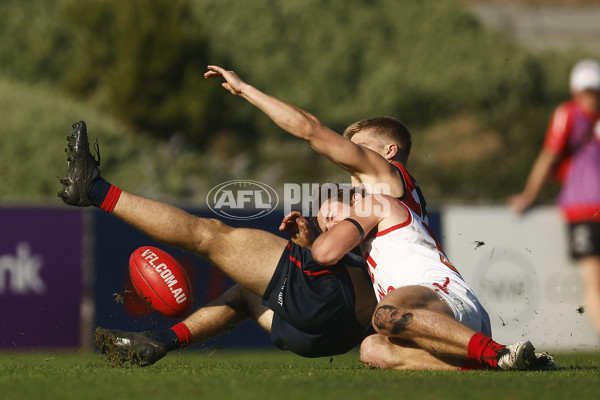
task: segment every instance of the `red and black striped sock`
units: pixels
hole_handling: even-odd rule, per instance
[[[498,368],[498,352],[507,346],[499,344],[488,337],[480,333],[476,333],[470,340],[468,347],[468,358],[472,360],[476,360],[480,363],[487,365],[493,368]]]
[[[88,191],[88,197],[93,205],[106,211],[111,213],[117,203],[122,192],[121,189],[111,184],[99,176],[98,178],[93,181]]]
[[[166,346],[167,351],[171,351],[180,348],[185,347],[191,343],[192,336],[190,330],[184,323],[179,323],[168,329],[160,331],[150,332],[150,337],[153,339],[162,343]]]
[[[174,331],[178,339],[179,343],[179,347],[185,347],[191,344],[192,339],[192,335],[191,332],[187,326],[183,323],[179,323],[171,327],[171,330]]]

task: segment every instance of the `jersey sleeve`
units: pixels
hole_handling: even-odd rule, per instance
[[[404,166],[398,163],[393,162],[392,164],[399,170],[403,181],[404,189],[404,195],[397,199],[403,202],[414,212],[421,218],[427,222],[426,202],[419,186],[412,176],[408,172]]]
[[[559,106],[555,111],[551,119],[545,138],[543,145],[543,148],[555,154],[560,154],[564,152],[571,127],[573,121],[571,107],[566,103]]]

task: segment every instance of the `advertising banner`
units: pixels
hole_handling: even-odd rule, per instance
[[[534,209],[521,217],[511,214],[506,207],[444,207],[442,214],[442,227],[443,247],[450,260],[454,264],[481,301],[490,315],[494,338],[502,343],[513,343],[523,338],[530,339],[539,350],[556,348],[584,350],[597,349],[598,343],[587,317],[582,296],[582,285],[577,268],[569,257],[567,243],[567,231],[555,207],[542,207]]]
[[[82,240],[83,234],[82,215],[80,210],[54,209],[6,208],[0,210],[0,348],[20,349],[30,347],[77,347],[80,342],[80,311],[82,295]]]

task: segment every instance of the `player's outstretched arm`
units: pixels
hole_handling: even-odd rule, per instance
[[[522,192],[512,196],[508,200],[508,201],[512,211],[520,215],[533,205],[542,189],[549,174],[554,165],[558,162],[559,156],[547,150],[543,149],[539,154],[529,174],[525,187]]]
[[[218,66],[208,65],[208,71],[203,75],[207,78],[215,78],[222,77],[225,81],[221,85],[233,94],[242,97],[262,111],[274,121],[280,128],[293,135],[308,142],[316,151],[360,179],[370,177],[366,183],[377,182],[386,182],[385,176],[392,174],[393,169],[385,159],[375,152],[355,144],[324,125],[320,120],[313,115],[293,105],[262,92],[240,79],[235,72],[226,70]]]

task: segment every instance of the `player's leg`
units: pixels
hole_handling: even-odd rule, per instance
[[[523,340],[511,346],[505,346],[495,342],[492,338],[474,330],[456,320],[454,314],[446,303],[430,288],[423,286],[408,286],[395,289],[386,295],[377,306],[373,316],[373,326],[376,332],[382,335],[411,342],[418,347],[427,351],[436,357],[475,361],[493,368],[506,369],[557,369],[553,358],[544,353],[536,354],[533,345],[528,341]]]
[[[261,302],[262,298],[256,294],[238,285],[235,285],[229,289],[219,298],[202,307],[181,322],[187,326],[191,335],[191,339],[190,343],[197,343],[231,330],[240,322],[248,318],[255,320],[265,331],[270,332],[273,315],[273,311],[264,306]]]
[[[393,340],[392,338],[378,334],[367,336],[360,345],[360,360],[369,366],[377,368],[400,370],[461,370],[461,360],[448,358],[444,359],[436,356],[429,352],[416,346],[410,342],[398,340]]]
[[[596,333],[600,338],[600,256],[589,256],[581,258],[576,262],[582,278],[584,302],[585,306],[585,311]]]
[[[408,286],[394,289],[384,297],[377,306],[373,316],[373,326],[376,331],[383,335],[411,341],[421,348],[425,349],[435,354],[462,357],[467,358],[467,349],[470,339],[476,332],[457,321],[451,311],[445,303],[441,301],[434,291],[424,286]]]
[[[181,322],[166,330],[149,332],[128,332],[116,330],[109,330],[98,328],[95,333],[95,344],[109,359],[119,363],[128,362],[141,366],[148,366],[154,364],[169,352],[219,335],[235,328],[238,323],[248,318],[254,319],[265,331],[270,332],[273,316],[273,312],[261,304],[261,297],[235,284],[219,298],[200,308]]]
[[[287,241],[280,237],[265,231],[245,228],[233,228],[216,219],[199,218],[171,205],[145,198],[123,191],[112,211],[114,215],[160,242],[190,250],[209,260],[238,283],[256,293],[262,295],[270,281]]]
[[[600,222],[596,221],[584,221],[569,224],[569,243],[571,255],[576,262],[582,279],[583,295],[586,314],[596,334],[600,337]]]
[[[93,205],[115,215],[135,227],[161,242],[191,250],[210,260],[236,281],[256,293],[262,295],[272,276],[286,243],[282,238],[263,231],[244,229],[234,229],[217,220],[198,218],[175,207],[125,192],[101,178],[99,166],[100,160],[99,149],[96,144],[98,159],[94,158],[90,152],[86,125],[82,120],[73,125],[73,132],[67,139],[68,143],[66,148],[68,165],[66,178],[60,179],[64,189],[57,195],[67,204],[81,207]]]

